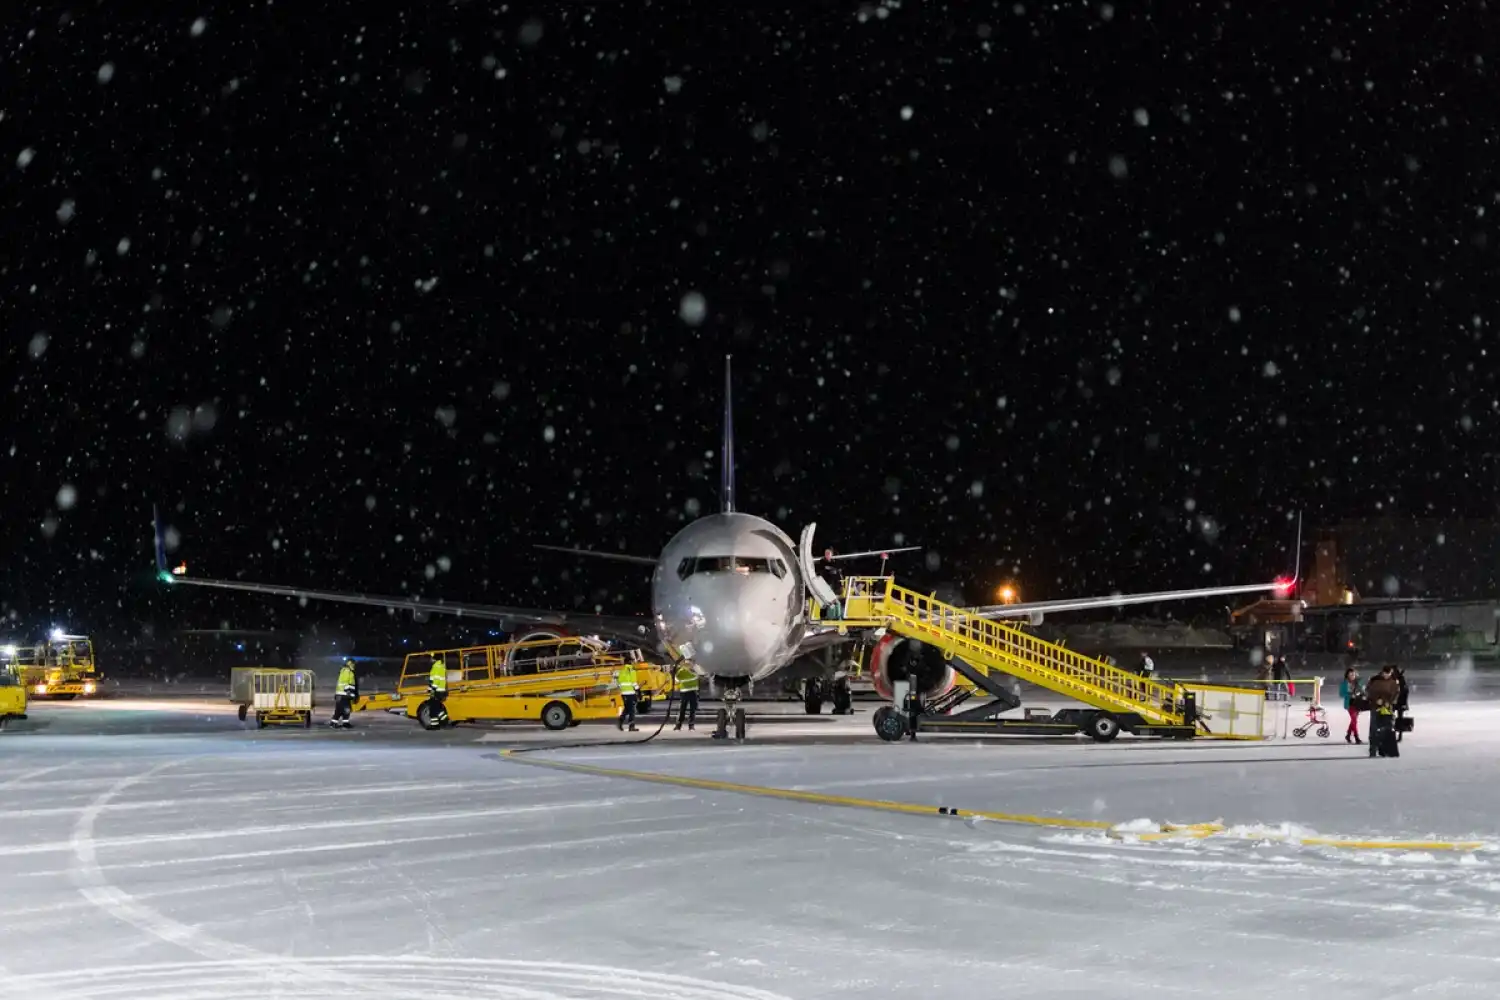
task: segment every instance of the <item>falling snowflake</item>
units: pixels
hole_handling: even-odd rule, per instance
[[[706,317],[707,308],[706,299],[699,291],[689,291],[681,300],[679,312],[681,319],[690,326],[696,327],[702,323]]]

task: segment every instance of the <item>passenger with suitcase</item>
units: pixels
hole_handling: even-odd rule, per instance
[[[1396,709],[1400,695],[1400,684],[1395,675],[1395,665],[1387,664],[1381,668],[1380,674],[1367,685],[1367,696],[1371,713],[1369,749],[1369,756],[1400,757],[1395,725]]]

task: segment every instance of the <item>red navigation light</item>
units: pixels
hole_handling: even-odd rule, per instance
[[[1274,585],[1279,594],[1285,594],[1290,592],[1296,581],[1287,579],[1278,579]]]

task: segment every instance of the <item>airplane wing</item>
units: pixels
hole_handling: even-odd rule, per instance
[[[1271,583],[1127,594],[1117,594],[1109,596],[983,606],[965,609],[976,617],[991,618],[1029,618],[1039,623],[1044,615],[1050,613],[1125,606],[1275,591],[1283,595],[1291,590],[1294,581],[1279,580]]]
[[[244,581],[193,577],[187,575],[185,564],[169,571],[159,521],[156,532],[156,556],[158,575],[165,583],[215,589],[400,610],[426,614],[439,614],[477,618],[498,623],[500,629],[508,632],[527,625],[551,625],[579,634],[612,638],[656,649],[658,640],[650,619],[644,616],[612,616],[448,601],[440,598],[399,597]]]

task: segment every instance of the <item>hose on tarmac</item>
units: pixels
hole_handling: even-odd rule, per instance
[[[676,670],[670,672],[671,682],[661,721],[656,729],[647,735],[622,741],[616,740],[597,740],[563,744],[540,744],[516,748],[512,752],[517,754],[543,750],[583,749],[625,745],[644,745],[654,740],[664,729],[671,718],[671,707],[677,691]]]

